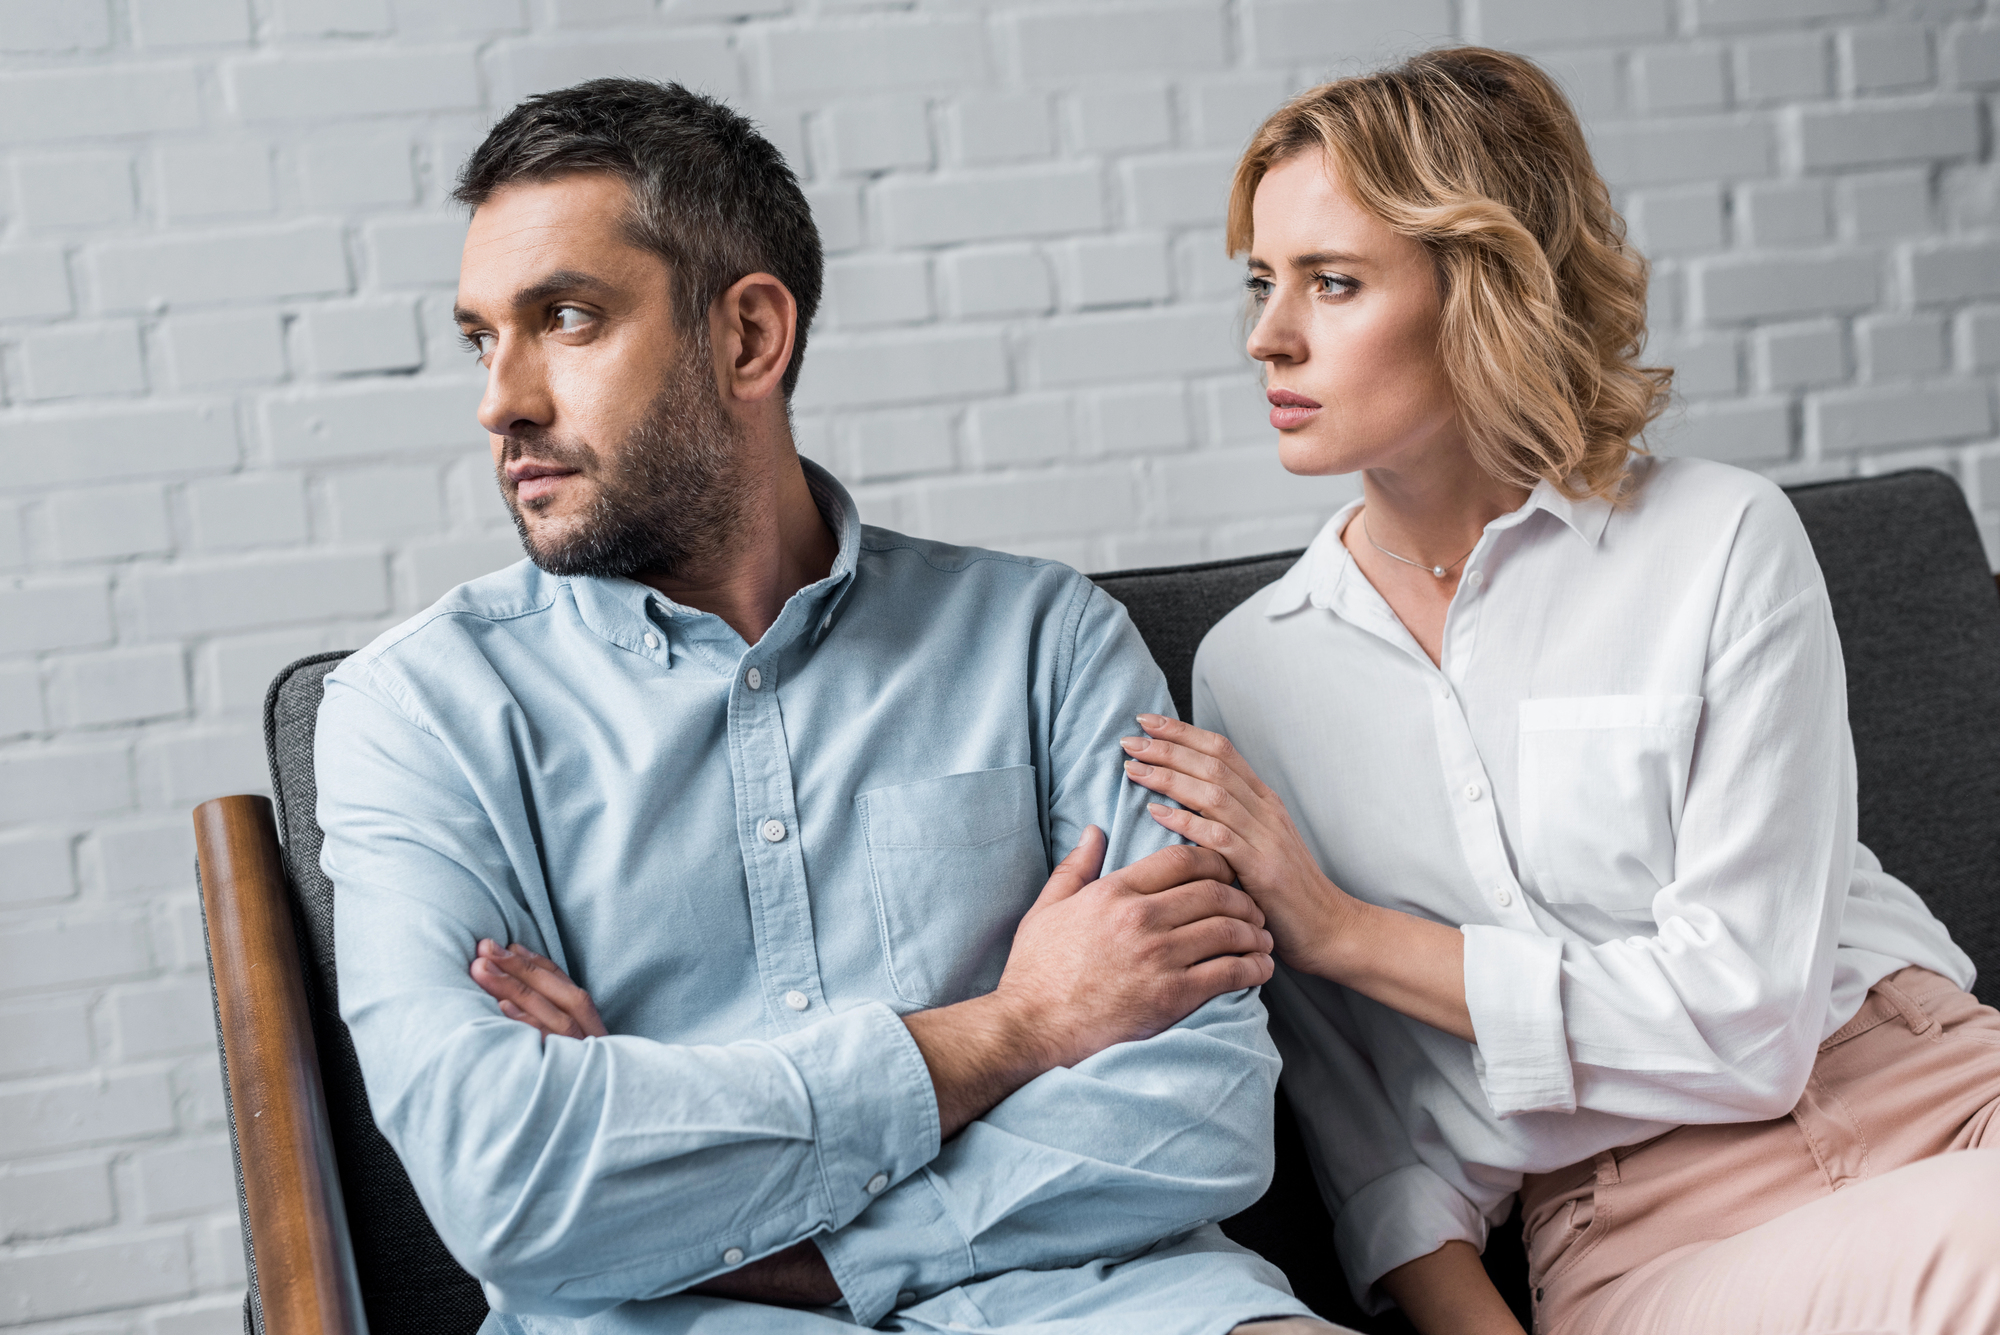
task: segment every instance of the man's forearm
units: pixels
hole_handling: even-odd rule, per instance
[[[694,1293],[786,1307],[824,1307],[841,1300],[842,1293],[818,1247],[809,1239],[728,1273],[714,1277],[688,1290]]]
[[[948,1139],[1053,1065],[1031,1040],[1025,1028],[994,994],[904,1017],[904,1021],[925,1060],[933,1084],[940,1123],[940,1141]]]

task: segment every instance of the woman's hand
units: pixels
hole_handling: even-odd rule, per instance
[[[535,1027],[545,1035],[580,1038],[609,1035],[589,995],[550,960],[518,944],[503,947],[488,939],[480,941],[469,971],[474,981],[498,1002],[503,1016]]]
[[[1124,768],[1133,781],[1180,803],[1186,810],[1151,803],[1148,810],[1161,825],[1225,857],[1240,883],[1264,911],[1280,957],[1294,967],[1323,973],[1322,948],[1341,933],[1356,904],[1321,871],[1281,800],[1256,774],[1225,736],[1150,713],[1137,719],[1148,736],[1121,739],[1130,756]]]

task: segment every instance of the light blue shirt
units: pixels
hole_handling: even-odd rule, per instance
[[[1110,868],[1170,843],[1121,772],[1118,742],[1139,712],[1172,710],[1162,678],[1121,606],[1068,567],[863,528],[840,484],[808,463],[808,481],[841,546],[830,576],[795,593],[759,644],[633,580],[553,577],[525,562],[468,584],[342,663],[327,680],[316,756],[325,869],[335,885],[341,1013],[353,1032],[374,1113],[448,1248],[487,1289],[490,1331],[809,1332],[840,1326],[1216,1334],[1245,1319],[1303,1313],[1274,1267],[1225,1240],[1211,1222],[1249,1205],[1268,1183],[1277,1058],[1254,990],[1218,997],[1173,1030],[1040,1076],[943,1145],[928,1069],[899,1015],[985,993],[998,981],[1019,918],[1088,823],[1108,831]],[[543,950],[592,993],[612,1037],[550,1040],[502,1015],[466,972],[482,936]],[[807,1237],[818,1239],[847,1306],[803,1313],[679,1292]]]

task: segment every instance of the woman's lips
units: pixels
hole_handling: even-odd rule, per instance
[[[1319,402],[1286,389],[1272,389],[1267,392],[1267,401],[1271,403],[1270,424],[1281,431],[1301,426],[1323,407]]]

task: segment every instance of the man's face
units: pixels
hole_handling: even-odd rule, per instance
[[[632,244],[621,230],[630,195],[625,182],[605,174],[580,174],[499,189],[474,214],[463,252],[456,318],[490,375],[478,415],[489,434],[498,481],[531,558],[551,573],[617,576],[669,574],[715,555],[739,518],[743,493],[731,422],[719,399],[708,339],[682,336],[671,318],[669,268],[659,256]]]

